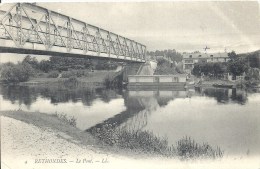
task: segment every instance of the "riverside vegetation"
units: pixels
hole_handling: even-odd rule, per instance
[[[202,159],[207,158],[211,159],[222,158],[225,153],[218,147],[214,148],[207,143],[204,143],[201,145],[197,143],[189,137],[190,138],[186,137],[180,140],[174,145],[169,145],[167,138],[161,138],[152,133],[154,132],[137,130],[137,131],[133,130],[129,130],[119,127],[115,128],[113,124],[107,124],[99,128],[95,128],[89,131],[93,135],[105,143],[111,146],[116,146],[125,149],[130,149],[134,151],[140,150],[145,153],[151,153],[149,154],[159,155],[167,157],[177,157],[183,160],[198,159]]]
[[[117,68],[117,64],[113,62],[105,61],[92,60],[81,58],[73,58],[65,57],[53,56],[48,60],[43,60],[39,62],[36,58],[28,55],[23,59],[23,61],[16,64],[12,63],[8,63],[0,64],[0,79],[3,83],[12,84],[17,84],[21,82],[26,82],[33,78],[37,81],[44,78],[43,82],[54,82],[59,81],[54,79],[81,78],[81,81],[87,81],[84,78],[89,80],[86,82],[91,82],[92,78],[93,82],[98,81],[101,83],[104,83],[104,78],[109,72],[103,73],[100,74],[104,74],[104,77],[95,72],[95,78],[92,74],[93,69],[98,70],[113,70]]]
[[[260,83],[260,51],[258,51],[248,54],[242,54],[238,55],[233,51],[230,53],[228,53],[229,59],[230,60],[226,63],[218,63],[220,62],[212,63],[195,63],[194,68],[191,73],[197,77],[201,77],[201,75],[205,76],[204,78],[215,80],[216,79],[225,79],[224,75],[228,73],[232,75],[233,77],[245,75],[245,79],[244,80],[240,86],[244,87],[248,87],[255,86]]]

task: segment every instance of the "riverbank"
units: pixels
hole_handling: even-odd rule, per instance
[[[16,110],[14,111],[0,111],[1,118],[9,118],[29,125],[35,127],[44,132],[48,132],[52,133],[53,137],[57,138],[57,137],[68,142],[68,144],[75,144],[81,148],[85,149],[86,148],[99,154],[101,153],[108,152],[112,155],[131,156],[138,158],[144,158],[145,154],[140,151],[130,151],[122,150],[122,151],[115,147],[110,147],[106,145],[102,142],[95,138],[89,133],[81,130],[68,123],[67,119],[63,119],[55,114],[48,114],[37,112],[27,112],[20,110]],[[54,146],[61,146],[59,143],[53,142]],[[157,155],[148,154],[148,157],[157,156]],[[43,155],[46,153],[41,152],[37,155]],[[73,152],[69,152],[67,155],[73,154]],[[4,124],[3,124],[3,127],[9,126]],[[20,136],[22,136],[23,132],[20,132]],[[12,133],[12,131],[8,131],[8,133]],[[16,122],[12,122],[13,125]],[[21,141],[24,143],[26,141]],[[79,151],[76,150],[75,153]]]
[[[89,72],[88,76],[86,77],[78,77],[77,79],[80,85],[82,86],[93,87],[93,88],[104,87],[105,85],[105,83],[104,83],[107,76],[111,76],[116,73],[113,71],[97,71],[93,72]],[[35,77],[30,79],[26,82],[22,82],[19,84],[24,85],[59,85],[64,84],[65,81],[69,79],[70,78],[55,78],[39,77]]]
[[[202,84],[201,82],[200,86],[205,87],[209,87],[214,85],[215,84],[231,85],[236,85],[236,83],[230,81],[218,79],[213,79],[211,80],[206,80],[202,81]]]
[[[126,153],[118,150],[110,151],[99,143],[98,141],[89,134],[79,130],[69,125],[55,116],[36,112],[11,111],[7,112],[1,112],[1,161],[3,169],[22,168],[33,168],[37,169],[50,168],[111,168],[161,168],[163,163],[163,168],[169,168],[176,167],[181,169],[192,168],[235,168],[247,169],[248,168],[259,168],[259,161],[255,158],[248,159],[238,158],[226,158],[218,160],[188,161],[181,161],[177,159],[171,159],[154,156],[145,156],[137,152]],[[46,163],[46,161],[52,159],[63,159],[63,163]],[[77,163],[80,159],[81,163]]]

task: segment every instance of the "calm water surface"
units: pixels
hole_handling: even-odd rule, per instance
[[[54,87],[49,88],[43,87],[13,86],[0,86],[0,110],[19,110],[41,112],[51,114],[65,114],[69,117],[76,117],[76,127],[81,130],[89,132],[106,124],[110,124],[115,128],[122,128],[133,131],[150,131],[155,135],[162,138],[167,138],[170,144],[176,144],[176,142],[186,136],[190,137],[200,143],[206,142],[213,146],[219,146],[225,151],[225,155],[237,155],[242,156],[247,155],[255,155],[260,156],[260,91],[247,91],[236,89],[228,89],[206,88],[195,90],[181,91],[167,90],[133,91],[119,91],[103,89],[90,89],[84,88],[74,89],[70,89]]]

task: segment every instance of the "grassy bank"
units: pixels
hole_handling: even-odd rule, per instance
[[[73,144],[77,143],[76,144],[84,149],[85,146],[90,150],[95,152],[104,153],[108,153],[114,156],[118,156],[118,155],[126,157],[143,158],[159,156],[155,154],[146,154],[139,150],[134,151],[123,149],[118,148],[120,147],[109,146],[105,143],[91,134],[87,132],[82,131],[75,127],[75,123],[72,117],[66,117],[62,114],[58,115],[54,112],[52,115],[38,112],[27,112],[18,110],[16,111],[0,111],[0,116],[7,117],[24,122],[24,123],[35,126],[42,130],[52,130],[54,135],[58,135],[60,138],[65,140]],[[19,149],[23,149],[23,147],[19,147]],[[67,145],[59,145],[62,146],[69,146]],[[38,154],[43,156],[44,154]],[[34,146],[34,144],[31,145]],[[36,152],[39,153],[41,152]]]
[[[72,117],[68,117],[62,114],[53,113],[52,115],[36,112],[12,111],[5,112],[0,112],[1,116],[12,118],[26,123],[40,128],[44,130],[51,130],[55,133],[63,133],[66,135],[60,134],[58,136],[72,143],[77,143],[77,145],[91,147],[92,150],[99,151],[106,153],[108,152],[112,154],[127,156],[135,156],[136,158],[143,157],[141,158],[154,157],[170,157],[178,159],[186,160],[193,159],[211,159],[220,158],[224,155],[221,149],[216,147],[216,149],[205,143],[201,145],[196,143],[195,141],[187,137],[180,140],[174,145],[169,145],[167,139],[168,138],[161,138],[148,131],[130,131],[118,128],[119,129],[114,129],[109,125],[105,126],[102,128],[97,128],[91,132],[83,132],[75,127],[76,125],[76,119]]]
[[[112,71],[97,71],[95,72],[90,72],[89,71],[88,76],[76,77],[79,86],[82,87],[104,87],[105,85],[105,81],[106,77],[110,76],[114,76],[112,75],[116,73]],[[30,78],[29,81],[20,83],[22,85],[61,85],[65,83],[69,79],[76,76],[72,76],[69,78],[62,78],[58,77],[54,78],[42,76],[40,77],[38,77]]]

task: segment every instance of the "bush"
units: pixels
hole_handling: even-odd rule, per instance
[[[75,76],[75,74],[71,71],[66,71],[62,72],[62,73],[61,77],[64,78],[69,78]]]
[[[16,64],[16,65],[11,63],[7,63],[6,65],[5,63],[1,69],[1,71],[0,75],[2,80],[7,83],[15,83],[24,82],[28,80],[29,80],[29,78],[35,75],[35,71],[31,66],[30,64],[26,63],[20,63]]]
[[[63,113],[58,114],[56,111],[55,116],[57,117],[64,122],[74,127],[76,127],[77,122],[76,124],[76,118],[73,116],[70,117]]]
[[[50,78],[57,78],[59,76],[59,72],[57,71],[52,71],[48,73],[47,77]]]
[[[177,73],[176,69],[176,65],[171,64],[169,61],[163,58],[159,58],[158,60],[157,58],[157,63],[158,61],[156,69],[154,73],[154,75],[164,75],[171,74],[175,74]]]
[[[69,70],[71,71],[66,71],[62,72],[62,78],[68,78],[76,76],[77,77],[85,77],[89,76],[88,72],[87,72],[83,70]]]
[[[77,87],[79,83],[79,82],[75,76],[71,77],[68,79],[64,81],[64,83],[65,87],[72,88],[73,87]]]
[[[214,158],[212,159],[218,158],[222,158],[224,154],[224,150],[223,152],[219,147],[215,148],[214,148],[207,143],[204,143],[201,145],[197,143],[193,140],[190,138],[187,137],[182,139],[177,142],[177,153],[182,159],[186,159],[203,158]]]
[[[123,76],[122,74],[116,75],[112,75],[108,74],[108,76],[107,74],[103,82],[103,83],[106,87],[107,88],[121,88],[122,86]]]
[[[200,77],[203,73],[205,76],[218,78],[223,76],[223,73],[225,73],[227,68],[227,65],[224,63],[217,62],[215,63],[196,63],[194,66],[193,71],[192,69],[192,74],[198,77]]]
[[[172,157],[176,156],[184,160],[209,158],[214,159],[223,157],[224,153],[219,147],[214,148],[207,143],[199,144],[190,138],[186,137],[178,141],[176,146],[172,145],[168,143],[168,139],[166,137],[162,138],[157,136],[152,132],[148,131],[134,130],[129,130],[124,128],[122,129],[115,127],[118,125],[115,123],[108,123],[88,130],[91,134],[105,143],[111,146],[117,146],[125,149],[140,150],[143,152],[148,153],[157,154],[168,157]]]

